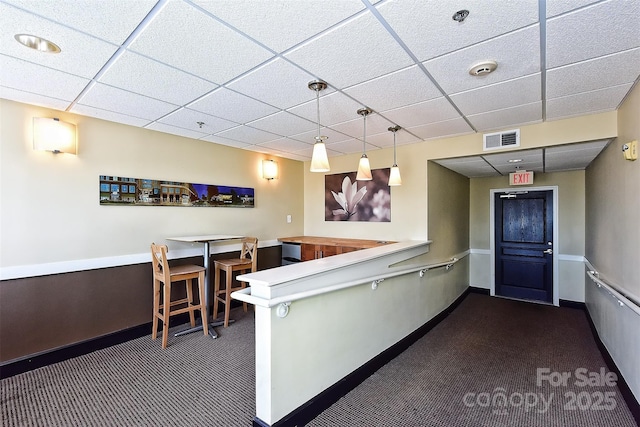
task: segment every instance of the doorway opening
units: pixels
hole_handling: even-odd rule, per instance
[[[496,189],[491,190],[491,270],[491,295],[537,302],[559,305],[557,256],[558,236],[557,223],[558,215],[557,186],[543,187]]]

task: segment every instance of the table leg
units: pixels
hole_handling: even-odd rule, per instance
[[[211,314],[211,287],[210,248],[210,241],[204,241],[204,257],[205,279],[205,304],[207,308],[207,312]],[[224,321],[215,321],[209,323],[209,335],[213,338],[217,338],[218,336],[213,327],[224,325]],[[198,326],[177,332],[174,336],[180,336],[202,330],[203,327],[202,324],[198,325]]]

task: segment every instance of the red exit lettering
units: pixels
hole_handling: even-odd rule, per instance
[[[510,173],[510,185],[522,185],[533,184],[533,171],[520,171],[518,172]]]

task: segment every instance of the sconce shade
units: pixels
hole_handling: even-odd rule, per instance
[[[314,144],[310,168],[310,172],[330,172],[330,167],[325,144],[321,141],[319,141]]]
[[[64,153],[77,154],[76,129],[76,125],[71,123],[63,122],[55,118],[41,118],[33,117],[33,146],[34,150],[40,150],[51,151],[54,153]]]
[[[389,180],[388,183],[389,186],[398,186],[402,185],[402,181],[399,168],[397,165],[395,165],[391,167]]]
[[[262,171],[264,179],[270,180],[278,178],[278,163],[273,160],[262,160]]]
[[[372,177],[369,160],[367,156],[363,154],[359,162],[356,178],[356,180],[372,180]]]

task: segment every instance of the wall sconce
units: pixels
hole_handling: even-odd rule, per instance
[[[262,160],[262,170],[263,178],[268,180],[272,180],[278,178],[278,163],[273,160]]]
[[[71,123],[63,122],[56,118],[41,118],[33,117],[33,150],[41,150],[50,151],[56,154],[61,153],[77,154],[76,125]]]

